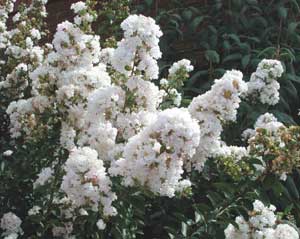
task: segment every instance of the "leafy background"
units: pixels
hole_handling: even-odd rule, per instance
[[[161,74],[165,75],[165,68],[173,62],[182,58],[190,59],[196,68],[186,84],[184,90],[186,104],[192,97],[207,91],[215,79],[221,76],[227,69],[240,69],[244,74],[244,80],[248,80],[260,61],[265,58],[278,59],[283,63],[286,71],[279,81],[281,86],[280,93],[280,103],[272,107],[251,103],[243,102],[239,110],[238,119],[239,124],[228,125],[223,136],[227,143],[237,145],[242,145],[239,136],[244,129],[252,127],[258,116],[266,112],[271,112],[281,121],[287,125],[299,124],[300,90],[300,1],[296,0],[289,1],[275,0],[270,1],[244,0],[179,1],[173,0],[167,2],[148,0],[135,5],[130,9],[134,12],[154,17],[164,32],[160,45],[163,53],[163,58],[160,63],[161,67]],[[300,173],[298,169],[284,182],[280,181],[271,175],[260,180],[252,182],[245,180],[234,181],[226,176],[212,170],[215,166],[213,162],[209,162],[203,175],[194,175],[192,179],[194,183],[193,196],[188,199],[174,200],[163,206],[159,203],[157,208],[152,208],[151,216],[159,218],[152,227],[149,238],[158,238],[162,235],[172,238],[224,238],[223,230],[235,215],[242,214],[246,216],[247,209],[251,208],[251,200],[258,198],[276,205],[279,210],[283,211],[286,217],[293,220],[300,226],[300,205],[299,201],[300,179]],[[159,232],[159,225],[169,225]]]

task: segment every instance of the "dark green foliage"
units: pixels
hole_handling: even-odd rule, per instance
[[[289,124],[297,120],[298,109],[300,108],[299,92],[300,88],[300,69],[299,65],[300,57],[300,30],[299,25],[300,7],[300,1],[263,1],[249,0],[245,1],[237,0],[222,1],[218,0],[206,1],[179,1],[173,0],[159,6],[157,1],[148,1],[137,6],[134,11],[153,16],[163,31],[164,35],[161,40],[161,47],[163,54],[162,67],[184,57],[191,60],[195,66],[195,71],[185,87],[185,94],[187,98],[208,90],[214,79],[221,77],[225,70],[238,69],[244,73],[244,79],[248,80],[251,74],[256,69],[258,62],[264,58],[280,59],[285,65],[286,73],[280,80],[281,88],[281,99],[279,104],[269,109],[282,121]],[[260,110],[256,105],[249,110],[248,105],[241,106],[241,111],[255,115],[259,114]],[[256,116],[243,116],[246,125],[238,126],[243,128],[252,125]]]

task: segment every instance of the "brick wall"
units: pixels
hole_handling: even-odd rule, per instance
[[[48,0],[47,7],[46,5],[48,14],[47,21],[48,26],[51,32],[54,32],[56,28],[57,24],[65,20],[69,20],[72,19],[73,14],[70,10],[70,7],[72,3],[79,1],[80,0]],[[155,0],[155,4],[154,5],[156,9],[153,9],[153,14],[155,14],[156,10],[160,7],[166,6],[168,4],[169,0]],[[190,5],[207,4],[208,0],[184,0],[184,4],[186,5]],[[30,0],[17,0],[16,2],[16,6],[20,3],[29,3],[32,1]],[[133,0],[133,4],[138,4],[143,2],[143,0]],[[98,0],[100,2],[104,0]],[[84,1],[86,0],[81,0]]]
[[[55,31],[57,24],[65,20],[71,20],[73,15],[70,9],[71,4],[78,1],[79,0],[48,0],[48,2],[46,6],[48,14],[46,20],[50,31],[53,32]],[[17,8],[18,4],[23,3],[29,3],[32,1],[30,0],[17,0],[15,5],[17,10]]]

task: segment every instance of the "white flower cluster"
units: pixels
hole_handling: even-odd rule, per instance
[[[11,212],[7,212],[9,213],[5,213],[1,219],[1,223],[0,226],[3,231],[4,231],[2,235],[7,237],[4,238],[17,238],[18,236],[18,234],[22,234],[23,232],[22,228],[21,227],[22,221],[18,216]]]
[[[174,63],[173,64],[169,69],[169,76],[176,75],[176,74],[180,69],[184,69],[186,72],[190,72],[193,71],[194,67],[191,64],[190,60],[184,59],[183,59],[179,61]]]
[[[117,160],[110,170],[110,173],[114,175],[123,175],[123,184],[133,186],[137,181],[140,185],[145,186],[152,192],[173,197],[176,191],[183,190],[181,183],[183,182],[185,186],[191,185],[186,181],[182,181],[183,167],[185,159],[194,155],[196,147],[198,146],[200,137],[200,131],[197,122],[193,120],[187,110],[183,109],[173,108],[158,113],[157,118],[153,123],[146,127],[138,134],[132,137],[125,146],[123,156],[125,158]]]
[[[88,25],[96,19],[96,15],[91,13],[88,9],[89,6],[85,3],[81,1],[74,3],[71,5],[71,9],[73,10],[76,15],[74,18],[74,23],[79,26],[82,26],[86,24],[84,23],[88,23],[85,25]]]
[[[42,186],[46,184],[48,182],[53,178],[54,170],[52,168],[48,167],[47,168],[43,168],[39,174],[37,175],[38,177],[36,180],[33,185],[33,188],[37,188],[38,186]]]
[[[242,133],[242,137],[246,140],[248,140],[249,145],[253,141],[255,141],[255,138],[259,135],[259,131],[261,130],[265,130],[269,140],[275,145],[277,145],[278,149],[284,150],[286,148],[286,144],[282,138],[280,133],[282,129],[286,129],[286,126],[282,123],[278,121],[278,120],[273,114],[269,113],[265,113],[259,117],[258,118],[254,126],[254,129],[247,129]],[[269,149],[263,145],[261,144],[252,144],[252,146],[253,150],[257,150],[261,153],[262,152],[268,153]],[[287,172],[281,167],[280,173],[278,172],[281,180],[286,181],[287,177],[288,172]],[[261,166],[259,166],[260,170],[263,171],[265,170],[265,165]],[[259,159],[262,156],[258,156]]]
[[[221,150],[219,153],[220,156],[227,157],[233,157],[237,162],[241,160],[249,155],[247,148],[243,147],[233,146],[222,145]]]
[[[110,85],[110,78],[106,71],[105,65],[99,63],[100,46],[99,43],[99,36],[86,34],[76,25],[66,21],[58,25],[53,41],[53,48],[48,55],[42,64],[30,74],[32,82],[32,91],[33,97],[26,100],[15,102],[9,106],[7,111],[11,119],[11,132],[16,132],[15,137],[21,136],[20,129],[30,132],[28,125],[22,125],[24,116],[24,113],[33,117],[33,122],[35,119],[35,113],[40,113],[47,107],[52,109],[50,110],[64,116],[64,122],[62,122],[61,143],[65,148],[70,149],[74,146],[74,140],[76,136],[76,130],[82,130],[84,125],[85,103],[88,96],[95,89]],[[23,105],[26,105],[28,110],[24,112]],[[38,107],[39,112],[35,111]]]
[[[7,30],[6,24],[8,16],[13,10],[15,1],[7,1],[3,8],[0,6],[0,48],[5,49],[4,53],[8,59],[10,59],[8,66],[4,61],[0,65],[0,69],[5,68],[5,70],[10,72],[2,79],[0,79],[0,91],[5,95],[11,99],[15,99],[16,100],[24,97],[24,92],[29,84],[28,79],[28,73],[32,72],[42,61],[44,57],[44,49],[38,46],[38,42],[41,38],[42,33],[39,25],[33,25],[41,21],[46,15],[45,5],[47,1],[34,0],[29,6],[21,11],[21,13],[17,13],[13,18],[14,24],[12,29]],[[34,13],[35,11],[34,24],[28,24],[27,26],[26,20],[31,20],[33,11]]]
[[[139,77],[131,77],[126,83],[126,85],[128,89],[133,96],[135,100],[134,105],[134,111],[139,111],[143,110],[150,111],[156,111],[159,105],[162,101],[162,98],[164,94],[164,92],[159,90],[159,89],[154,83],[147,81],[146,81]]]
[[[275,206],[271,205],[267,208],[260,200],[256,200],[253,204],[253,211],[249,213],[249,220],[247,221],[241,216],[236,217],[235,221],[238,226],[238,229],[230,223],[224,232],[226,239],[288,239],[299,239],[299,235],[297,231],[291,226],[287,224],[282,224],[278,222],[275,213],[274,213],[276,209]]]
[[[25,135],[29,135],[31,130],[30,129],[30,125],[36,125],[35,116],[33,113],[34,111],[40,113],[44,112],[49,103],[48,98],[43,96],[36,96],[38,97],[27,99],[28,100],[21,99],[17,101],[12,101],[9,105],[6,110],[6,112],[10,117],[10,129],[11,137],[14,138],[18,138],[23,132]],[[27,122],[28,126],[24,127],[24,122]]]
[[[148,79],[157,79],[159,72],[157,61],[161,56],[161,52],[158,44],[159,42],[159,38],[163,35],[159,27],[152,18],[139,15],[131,15],[126,19],[122,22],[121,27],[124,31],[124,38],[118,44],[118,46],[115,50],[112,57],[112,64],[115,69],[124,74],[128,76],[133,72],[136,71],[144,72],[144,76]]]
[[[250,141],[255,135],[257,130],[259,129],[263,129],[267,130],[268,133],[271,134],[278,139],[278,137],[277,133],[280,128],[285,127],[282,123],[278,121],[278,120],[273,114],[269,113],[262,114],[264,115],[259,116],[254,125],[254,129],[247,129],[242,133],[242,137],[246,140],[247,139]]]
[[[279,93],[280,85],[277,80],[281,76],[284,71],[283,67],[280,61],[267,59],[263,59],[259,64],[255,72],[251,76],[250,81],[246,84],[248,84],[248,90],[245,95],[246,97],[250,97],[254,99],[258,99],[261,103],[271,105],[276,105],[279,101]]]
[[[207,92],[193,99],[193,100],[189,106],[189,110],[191,114],[199,123],[201,131],[201,142],[194,157],[191,160],[191,164],[189,168],[192,166],[199,171],[201,171],[207,159],[210,157],[216,156],[221,148],[220,136],[223,129],[222,127],[222,123],[228,121],[233,121],[236,119],[237,109],[241,101],[240,97],[247,89],[247,85],[242,79],[243,76],[241,72],[234,70],[225,73],[221,79],[216,80],[210,91]]]
[[[179,60],[181,61],[175,62],[169,69],[168,79],[162,78],[160,81],[160,88],[165,91],[164,96],[164,101],[170,101],[175,105],[173,106],[179,107],[181,103],[182,97],[181,93],[177,90],[181,90],[185,80],[188,79],[189,75],[188,73],[192,71],[194,68],[189,60],[185,59]]]
[[[9,35],[7,31],[7,22],[9,14],[13,11],[14,7],[14,2],[17,0],[6,0],[0,7],[0,45],[0,49],[3,49],[7,47]]]
[[[118,197],[111,191],[111,182],[109,178],[106,174],[104,165],[102,160],[99,159],[96,151],[88,147],[84,147],[82,148],[74,148],[71,152],[69,157],[64,166],[66,172],[61,185],[61,189],[68,197],[76,207],[90,206],[93,211],[98,211],[101,207],[104,217],[116,215],[116,209],[112,206],[112,202]]]

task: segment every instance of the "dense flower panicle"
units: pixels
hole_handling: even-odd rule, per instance
[[[138,37],[148,45],[157,44],[158,44],[159,40],[159,39],[162,35],[162,33],[159,27],[152,18],[143,16],[144,15],[132,15],[127,18],[121,23],[121,28],[123,29],[125,38],[135,35],[140,36]]]
[[[105,48],[101,49],[100,56],[99,55],[100,62],[105,64],[110,65],[112,64],[112,60],[115,49],[113,48],[107,47],[109,48]]]
[[[145,186],[151,191],[156,194],[165,195],[173,197],[176,191],[182,190],[181,183],[183,171],[183,165],[185,158],[194,156],[195,150],[199,143],[200,131],[196,121],[194,121],[185,109],[178,109],[174,108],[163,111],[158,114],[156,119],[153,123],[146,127],[138,134],[130,138],[128,142],[125,146],[123,154],[124,158],[117,160],[110,169],[110,173],[114,175],[119,175],[124,176],[123,183],[128,186],[141,185]],[[185,181],[185,185],[188,185]]]
[[[3,233],[2,235],[6,236],[22,234],[22,232],[23,232],[21,227],[22,221],[18,216],[11,212],[7,212],[9,213],[5,213],[1,219],[1,223],[0,226],[3,231]]]
[[[30,98],[26,100],[22,99],[17,101],[12,101],[9,105],[6,110],[6,112],[10,117],[10,133],[12,138],[16,138],[20,137],[22,133],[26,135],[30,135],[31,131],[31,127],[36,125],[37,124],[35,116],[33,113],[35,112],[39,113],[43,113],[45,109],[49,106],[49,102],[47,97],[39,96],[38,96],[34,98]]]
[[[221,79],[216,80],[210,91],[193,99],[189,107],[189,111],[191,112],[192,116],[201,122],[202,120],[202,112],[208,112],[215,115],[223,121],[232,121],[236,119],[236,112],[240,102],[241,102],[240,96],[243,92],[247,91],[247,85],[242,79],[243,76],[241,72],[233,70],[231,71],[227,71]]]
[[[274,137],[276,137],[277,133],[280,128],[284,127],[284,125],[280,122],[278,120],[273,114],[269,113],[264,113],[266,114],[261,115],[257,118],[256,122],[254,125],[254,129],[247,129],[242,133],[242,137],[246,140],[248,139],[249,140],[254,136],[255,136],[257,130],[261,129],[265,129],[268,133],[273,134]]]
[[[158,45],[159,39],[162,35],[159,27],[152,18],[139,15],[131,15],[126,19],[122,22],[121,27],[124,32],[124,37],[118,44],[118,46],[113,53],[112,62],[113,67],[118,71],[128,76],[133,72],[137,70],[144,72],[146,78],[151,80],[152,79],[157,79],[159,71],[156,59],[157,60],[161,57],[161,53]]]
[[[284,71],[283,67],[280,61],[275,60],[263,59],[259,64],[256,70],[251,76],[250,80],[247,84],[248,86],[248,90],[244,96],[252,99],[256,99],[264,104],[273,105],[277,104],[279,101],[279,92],[280,86],[277,80],[281,76]]]
[[[284,181],[287,179],[287,175],[291,173],[294,169],[299,167],[299,153],[300,149],[299,144],[299,139],[300,131],[299,127],[293,126],[287,127],[277,120],[275,116],[269,113],[266,113],[258,118],[254,129],[249,129],[244,132],[244,137],[248,136],[249,150],[251,156],[259,159],[264,157],[268,157],[268,162],[263,167],[265,172],[273,173],[278,176]]]
[[[31,4],[21,9],[22,10],[14,15],[13,20],[13,28],[8,30],[6,24],[7,24],[8,14],[12,12],[14,8],[14,1],[7,0],[0,8],[0,49],[4,50],[4,55],[8,60],[0,63],[0,71],[7,72],[6,76],[0,76],[0,91],[2,95],[13,100],[17,100],[28,96],[25,94],[28,87],[30,87],[30,82],[28,79],[28,74],[33,71],[36,67],[40,65],[44,58],[44,49],[38,45],[38,42],[45,33],[42,31],[43,19],[46,15],[45,5],[48,1],[33,0]],[[28,25],[26,21],[32,21]]]
[[[224,231],[226,239],[253,239],[251,238],[260,239],[299,239],[299,235],[297,231],[291,226],[287,224],[282,224],[277,221],[277,217],[274,213],[276,209],[273,205],[266,207],[260,200],[256,200],[253,204],[253,211],[249,212],[249,220],[247,221],[241,216],[236,217],[235,221],[238,226],[238,229],[231,224],[227,225],[229,226]]]
[[[115,124],[117,117],[123,109],[125,104],[125,94],[124,90],[120,87],[111,85],[111,86],[99,88],[90,94],[87,100],[87,111],[86,115],[85,124],[82,131],[79,136],[78,144],[82,146],[88,145],[97,151],[100,157],[104,160],[109,160],[110,151],[113,150],[116,145],[116,139],[118,130],[115,126]]]
[[[1,32],[0,39],[0,48],[5,48],[7,41],[6,37],[7,31],[7,21],[10,13],[13,11],[14,5],[15,0],[6,0],[0,7],[0,34]]]
[[[108,87],[102,88],[96,90],[90,94],[88,98],[87,117],[90,121],[102,121],[107,120],[112,121],[116,119],[117,115],[121,112],[124,107],[125,103],[125,93],[121,87],[115,86]]]
[[[58,54],[65,57],[65,62],[67,60],[71,62],[86,65],[84,64],[96,63],[99,61],[100,49],[99,40],[99,36],[92,35],[86,34],[77,26],[67,21],[65,21],[57,26],[57,30],[54,36],[53,45]]]
[[[84,147],[82,148],[74,148],[71,152],[69,157],[64,166],[66,172],[61,185],[61,190],[66,193],[66,194],[76,207],[90,206],[93,211],[98,211],[99,207],[104,209],[102,212],[104,216],[112,216],[116,214],[116,209],[112,206],[112,202],[116,199],[116,195],[111,190],[111,182],[105,171],[102,160],[98,159],[98,155],[96,151],[88,147]]]
[[[188,168],[195,167],[197,171],[201,171],[206,160],[210,157],[218,155],[221,149],[220,135],[223,129],[222,127],[222,123],[228,121],[233,121],[236,119],[237,109],[241,100],[240,98],[241,94],[247,90],[247,85],[242,79],[243,76],[241,72],[234,70],[230,71],[227,71],[221,79],[216,80],[210,91],[207,92],[193,99],[188,108],[193,117],[198,120],[201,131],[201,142],[194,157],[190,161]]]
[[[276,228],[274,234],[272,238],[270,234],[270,239],[274,238],[277,239],[287,239],[285,238],[294,239],[299,239],[299,235],[297,231],[291,226],[287,224],[279,224]]]
[[[118,131],[110,122],[106,121],[102,121],[96,122],[98,121],[93,121],[79,136],[78,144],[81,146],[89,145],[89,146],[97,151],[99,155],[99,157],[106,161],[111,160],[110,156],[110,152],[113,150],[116,145],[116,139]]]
[[[66,222],[68,223],[63,223],[63,225],[61,226],[57,226],[53,227],[52,232],[53,237],[56,238],[62,238],[67,239],[71,238],[71,239],[75,237],[72,237],[72,233],[74,228],[73,229],[73,224],[70,222]]]
[[[122,140],[127,140],[137,134],[145,127],[149,125],[155,121],[157,116],[156,112],[142,111],[138,111],[140,112],[136,112],[119,114],[116,121],[116,126],[118,130],[118,137],[124,139]]]
[[[75,146],[75,142],[78,131],[83,131],[85,126],[86,102],[91,92],[102,87],[106,87],[111,86],[110,77],[106,71],[106,66],[99,62],[100,49],[99,40],[99,36],[87,34],[76,25],[67,21],[58,25],[53,41],[53,46],[49,45],[48,46],[50,52],[42,64],[30,74],[32,82],[32,93],[34,97],[27,100],[21,104],[27,104],[30,111],[22,113],[17,110],[9,112],[11,120],[11,131],[16,132],[16,138],[21,135],[18,129],[23,128],[27,129],[26,123],[28,120],[23,120],[29,116],[35,118],[35,114],[39,113],[32,104],[39,99],[44,99],[48,102],[47,107],[53,111],[63,116],[64,120],[62,123],[61,138],[61,145],[70,150]],[[30,128],[27,132],[30,134]]]
[[[164,93],[164,91],[159,90],[159,89],[154,83],[147,81],[144,80],[139,77],[131,77],[126,83],[126,85],[128,89],[134,98],[133,107],[130,109],[136,112],[143,110],[148,111],[156,111],[159,105],[162,101]]]

